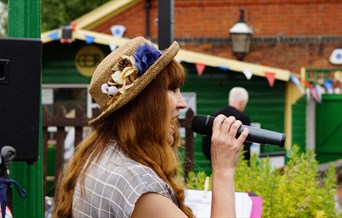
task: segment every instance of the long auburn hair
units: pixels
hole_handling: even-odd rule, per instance
[[[176,61],[171,61],[146,88],[131,101],[120,109],[111,114],[104,122],[95,127],[91,134],[80,143],[77,147],[74,155],[60,175],[57,184],[55,198],[55,209],[52,217],[61,218],[72,217],[72,206],[74,189],[78,180],[82,188],[85,173],[94,159],[100,158],[102,154],[113,140],[115,140],[119,149],[129,157],[142,164],[149,167],[172,188],[175,194],[179,208],[189,217],[194,217],[193,213],[184,203],[184,188],[182,183],[177,179],[178,157],[179,134],[175,134],[175,140],[171,147],[167,141],[168,130],[170,123],[167,96],[167,91],[181,87],[185,79],[185,72],[182,66]],[[179,125],[176,120],[174,124]]]

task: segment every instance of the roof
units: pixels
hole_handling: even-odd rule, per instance
[[[92,42],[107,45],[115,44],[116,46],[120,46],[129,40],[128,38],[120,38],[107,34],[90,31],[91,28],[106,21],[112,17],[140,2],[140,0],[113,1],[108,2],[92,11],[86,14],[72,22],[75,26],[72,36],[75,41],[75,39],[87,41],[91,37]],[[289,81],[291,72],[287,70],[261,65],[245,62],[230,59],[217,56],[209,55],[197,52],[189,51],[182,49],[181,48],[176,58],[182,61],[196,64],[200,64],[213,67],[218,67],[244,73],[249,72],[256,76],[267,77],[268,72],[269,73],[273,74],[276,80]],[[41,34],[42,43],[46,43],[51,41],[58,40],[61,33],[61,29],[56,29]]]
[[[88,13],[78,18],[71,23],[77,23],[76,28],[78,29],[82,29],[89,30],[100,23],[104,23],[105,22],[111,18],[119,14],[129,8],[133,6],[137,3],[141,2],[141,0],[123,0],[125,1],[112,0],[91,11]]]

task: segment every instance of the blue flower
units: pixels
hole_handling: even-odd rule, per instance
[[[161,56],[161,52],[158,50],[153,46],[147,43],[144,44],[139,46],[133,55],[133,56],[135,60],[135,66],[138,70],[138,75],[141,76],[157,59]]]

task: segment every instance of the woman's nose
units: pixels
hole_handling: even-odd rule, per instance
[[[177,104],[178,108],[179,108],[183,109],[187,107],[187,103],[186,102],[181,94],[179,94],[179,98]]]

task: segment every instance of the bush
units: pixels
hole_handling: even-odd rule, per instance
[[[336,176],[335,167],[331,164],[324,177],[325,178],[321,178],[318,172],[318,163],[315,158],[314,152],[310,151],[306,154],[299,151],[299,147],[294,145],[287,155],[289,160],[285,165],[284,169],[272,169],[270,165],[270,158],[258,159],[256,155],[253,155],[250,161],[250,166],[248,166],[246,161],[241,158],[238,164],[235,176],[235,190],[238,192],[253,192],[263,197],[263,209],[262,218],[303,217],[342,217],[341,215],[336,214],[334,197],[335,193],[334,189],[336,185]],[[203,189],[205,179],[207,175],[203,172],[193,173],[189,173],[186,186],[190,189]]]

